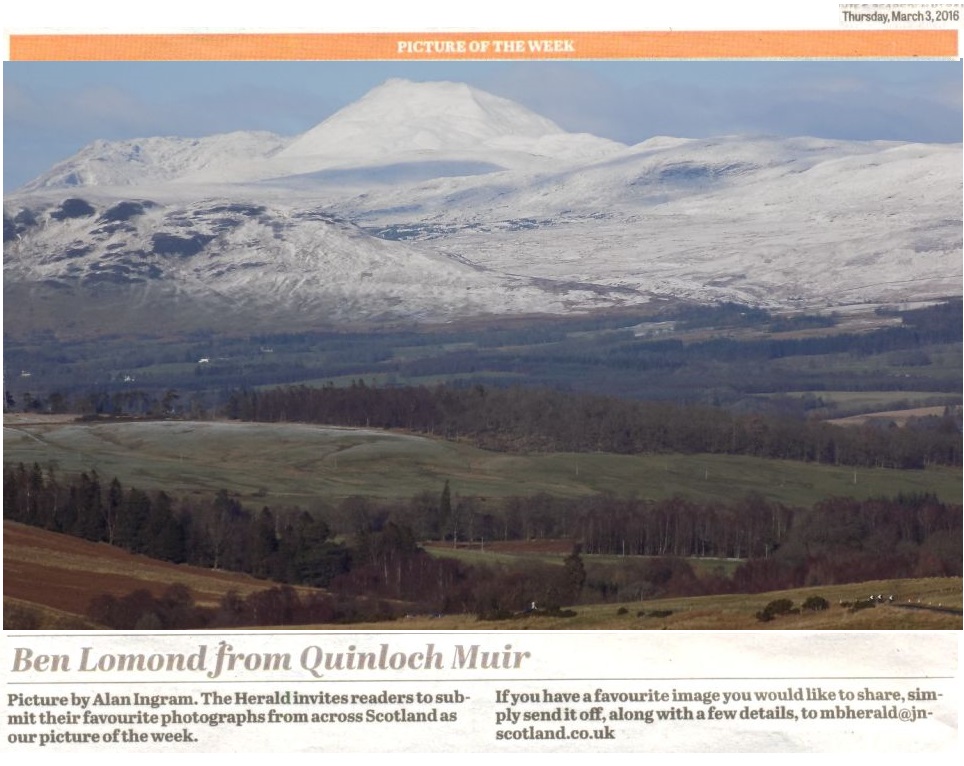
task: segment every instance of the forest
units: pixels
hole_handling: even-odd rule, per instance
[[[907,468],[961,464],[961,439],[956,417],[948,407],[944,416],[920,418],[903,428],[847,428],[818,421],[762,415],[738,415],[721,408],[628,400],[519,387],[489,388],[479,385],[469,389],[448,386],[376,388],[359,381],[347,387],[291,387],[231,392],[224,412],[228,418],[267,422],[285,421],[408,430],[452,439],[467,438],[482,448],[506,451],[606,452],[627,454],[659,452],[730,454],[844,465]]]
[[[523,386],[630,399],[719,406],[735,411],[795,416],[847,414],[828,392],[889,391],[926,404],[960,404],[962,301],[956,299],[925,307],[900,311],[883,308],[855,318],[813,314],[777,315],[739,303],[714,306],[656,305],[646,310],[585,317],[538,317],[476,325],[304,332],[287,334],[226,336],[200,332],[181,337],[129,337],[121,333],[90,339],[61,339],[47,332],[25,339],[5,337],[5,365],[21,375],[6,376],[5,410],[82,412],[96,414],[211,414],[224,406],[231,390],[302,384],[316,386],[329,381],[341,387],[356,379],[381,385]],[[170,391],[177,397],[162,406]]]
[[[552,611],[576,604],[717,593],[750,593],[809,585],[826,585],[883,578],[961,576],[962,508],[923,494],[864,500],[831,497],[809,508],[791,508],[751,495],[736,503],[698,503],[677,497],[658,502],[604,495],[565,499],[545,495],[512,497],[484,505],[471,497],[453,498],[447,483],[437,495],[429,492],[391,502],[355,496],[315,513],[289,507],[247,509],[225,490],[206,500],[122,487],[116,478],[104,485],[95,472],[70,478],[22,464],[4,466],[4,518],[112,545],[163,560],[244,572],[290,586],[305,585],[327,588],[327,593],[302,594],[277,586],[246,598],[226,597],[217,609],[205,611],[192,606],[189,594],[174,590],[161,599],[144,593],[96,598],[89,608],[90,617],[113,627],[232,625],[395,619],[408,612],[471,613],[488,618],[516,614],[535,602]],[[432,554],[423,543],[434,540],[455,548],[509,540],[571,540],[571,554],[555,564],[535,559],[524,566],[478,565]],[[734,571],[693,566],[699,559],[739,559]]]

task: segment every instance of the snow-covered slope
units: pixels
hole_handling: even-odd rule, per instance
[[[391,80],[302,135],[289,139],[262,133],[237,133],[194,140],[163,138],[93,144],[4,201],[4,286],[44,285],[60,294],[111,288],[113,295],[160,286],[188,307],[216,303],[229,313],[236,309],[276,327],[296,316],[312,322],[396,318],[438,320],[492,313],[567,312],[646,301],[655,295],[798,306],[937,297],[961,292],[962,146],[730,136],[710,140],[656,137],[630,147],[588,135],[571,134],[519,105],[461,84]]]
[[[203,173],[215,173],[221,168],[247,164],[254,158],[268,158],[288,144],[289,140],[267,132],[239,132],[196,139],[169,137],[157,137],[111,142],[97,140],[69,159],[54,166],[51,170],[23,187],[23,191],[90,186],[142,186],[175,181],[185,176]]]
[[[503,178],[469,184],[457,179],[434,180],[406,193],[405,198],[419,201],[400,211],[400,198],[386,189],[355,200],[354,216],[367,225],[380,224],[386,233],[465,253],[487,268],[629,288],[642,294],[667,294],[707,301],[726,299],[780,306],[820,305],[958,294],[961,280],[961,148],[953,145],[911,145],[877,142],[726,138],[709,141],[690,141],[656,149],[643,145],[614,159],[558,173],[530,176],[524,184],[508,185]]]
[[[199,302],[222,302],[251,316],[260,312],[267,316],[296,314],[348,322],[406,318],[438,321],[465,315],[565,310],[558,296],[530,285],[527,279],[498,276],[432,250],[374,237],[347,221],[319,210],[212,200],[183,205],[160,205],[148,199],[130,199],[108,205],[71,197],[57,206],[25,208],[7,219],[5,282],[34,282],[65,291],[77,288],[92,292],[157,283]]]

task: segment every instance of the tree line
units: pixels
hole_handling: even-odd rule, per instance
[[[300,381],[378,375],[397,380],[432,377],[458,378],[466,383],[493,382],[605,393],[627,398],[695,402],[768,412],[774,400],[757,394],[788,393],[782,408],[800,391],[900,391],[960,394],[960,299],[909,311],[877,311],[894,319],[894,325],[863,332],[830,332],[814,337],[788,337],[787,332],[831,326],[838,320],[832,316],[775,317],[762,310],[737,304],[652,309],[638,313],[511,322],[495,325],[356,332],[322,332],[224,337],[207,331],[166,338],[130,339],[120,336],[65,342],[44,331],[24,342],[11,338],[5,350],[8,366],[30,374],[9,380],[5,408],[52,411],[65,408],[113,415],[163,411],[156,403],[169,388],[183,392],[176,412],[209,415],[231,388],[294,384]],[[639,337],[640,327],[656,321],[679,330],[706,328],[697,338]],[[734,328],[759,330],[751,337],[718,337]]]
[[[182,593],[158,603],[159,596],[104,597],[91,607],[100,623],[128,627],[133,614],[152,614],[145,624],[180,624],[203,618],[207,624],[239,624],[257,614],[264,624],[287,624],[278,620],[330,621],[392,618],[400,608],[500,616],[522,611],[534,601],[548,609],[576,603],[765,590],[883,578],[961,575],[961,507],[948,505],[927,494],[865,500],[830,498],[809,508],[789,508],[753,495],[733,504],[700,504],[678,498],[654,502],[602,494],[583,498],[513,497],[488,506],[476,498],[452,498],[449,488],[394,501],[351,498],[313,514],[293,507],[250,512],[223,489],[212,498],[175,500],[164,492],[123,488],[116,478],[104,485],[94,471],[70,478],[22,464],[4,469],[4,518],[113,545],[162,560],[243,572],[282,584],[325,587],[329,595],[310,601],[293,600],[290,592],[223,602],[218,616],[200,616]],[[515,565],[469,565],[458,559],[430,555],[421,543],[428,538],[484,548],[485,542],[544,538],[569,540],[574,551],[557,565],[533,560]],[[741,559],[732,576],[693,566],[694,557]],[[609,554],[617,559],[583,558],[583,554]]]
[[[230,393],[224,413],[231,419],[268,422],[288,421],[390,429],[396,428],[454,439],[468,439],[481,448],[505,451],[592,452],[631,454],[664,452],[730,454],[844,465],[899,468],[923,468],[929,465],[961,465],[962,445],[956,418],[948,411],[943,418],[924,419],[900,429],[885,429],[871,425],[849,429],[824,422],[755,415],[743,415],[716,408],[660,402],[644,402],[546,389],[438,386],[374,387],[357,380],[347,387],[309,387],[304,385],[263,390],[237,390]]]
[[[266,507],[252,514],[222,489],[213,498],[177,500],[164,491],[149,492],[133,487],[125,489],[117,478],[103,483],[95,470],[75,476],[61,476],[36,464],[4,465],[3,518],[93,541],[111,544],[131,552],[166,561],[244,572],[268,579],[323,586],[348,567],[348,548],[330,540],[330,530],[322,520],[300,509],[288,508],[273,511]]]

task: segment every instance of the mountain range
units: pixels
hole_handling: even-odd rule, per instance
[[[298,137],[242,131],[196,139],[167,137],[95,142],[4,199],[4,331],[108,332],[125,329],[286,329],[394,322],[436,322],[497,315],[562,314],[641,304],[663,296],[706,302],[732,300],[774,308],[821,309],[855,304],[929,299],[961,293],[962,145],[743,136],[698,139],[655,137],[631,146],[586,134],[572,134],[514,102],[458,83],[390,80]]]

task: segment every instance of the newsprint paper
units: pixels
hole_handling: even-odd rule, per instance
[[[8,764],[54,754],[213,753],[701,753],[922,753],[940,763],[959,751],[959,631],[684,631],[650,630],[560,631],[407,631],[387,622],[385,631],[258,630],[185,632],[4,631],[0,730]],[[7,19],[6,92],[13,76],[36,66],[57,78],[60,66],[98,67],[105,80],[99,96],[124,108],[116,75],[132,61],[185,61],[203,79],[206,65],[223,72],[235,62],[327,62],[349,67],[380,66],[410,78],[413,65],[450,64],[438,79],[458,79],[460,67],[502,66],[513,61],[529,87],[542,76],[558,92],[562,67],[577,62],[606,63],[610,68],[687,67],[695,63],[743,61],[741,70],[720,70],[719,78],[747,76],[743,97],[752,102],[756,71],[783,66],[789,89],[808,87],[787,69],[788,62],[862,61],[867,68],[901,60],[908,69],[934,61],[959,62],[959,5],[884,5],[785,4],[761,16],[739,6],[675,3],[645,12],[605,1],[541,16],[530,10],[444,17],[438,8],[373,9],[368,2],[332,15],[269,4],[257,20],[204,15],[206,9],[163,3],[168,19],[151,18],[151,27],[117,26],[131,8],[118,6],[113,21],[83,16],[90,8],[34,9],[24,20]],[[25,107],[30,94],[18,89],[4,99],[8,113]],[[13,160],[31,148],[4,142],[5,166],[13,174]],[[960,91],[945,94],[960,120]],[[336,70],[305,68],[307,78]],[[849,87],[843,70],[838,87]]]
[[[762,638],[751,633],[601,632],[465,632],[456,633],[360,633],[56,635],[10,635],[6,641],[5,748],[12,752],[158,751],[307,752],[750,752],[901,751],[946,752],[955,746],[957,735],[956,635],[786,633]]]

